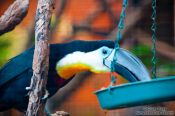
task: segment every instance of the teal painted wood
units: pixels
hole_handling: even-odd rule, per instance
[[[117,86],[112,86],[112,87],[97,91],[95,93],[97,96],[100,104],[103,109],[109,109],[107,110],[113,109],[117,109],[127,107],[143,105],[156,103],[161,102],[169,101],[171,100],[175,100],[175,90],[174,92],[175,84],[175,76],[169,76],[171,77],[167,77],[154,79],[152,81],[136,82],[125,84]]]

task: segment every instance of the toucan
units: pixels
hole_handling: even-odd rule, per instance
[[[49,97],[53,96],[57,91],[60,88],[64,86],[78,73],[84,71],[90,71],[94,73],[102,73],[110,71],[112,59],[115,51],[114,46],[114,42],[109,40],[91,41],[87,41],[75,40],[67,43],[57,44],[50,44],[49,65],[48,76],[47,89],[49,93]],[[14,108],[20,111],[25,111],[27,108],[29,96],[28,95],[28,91],[25,87],[29,87],[31,78],[33,73],[32,66],[33,57],[34,51],[34,46],[27,50],[8,61],[0,70],[0,111],[4,111],[9,109]],[[135,81],[139,81],[150,80],[150,77],[145,67],[139,59],[132,54],[126,50],[120,48],[117,52],[117,60],[115,63],[115,71],[131,82]]]

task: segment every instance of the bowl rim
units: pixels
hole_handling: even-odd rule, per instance
[[[144,84],[142,85],[146,84],[155,83],[160,83],[161,82],[162,84],[162,81],[168,81],[175,80],[175,74],[174,76],[170,76],[158,77],[154,79],[150,80],[142,81],[127,83],[118,85],[112,86],[111,85],[105,88],[106,89],[101,89],[94,92],[92,93],[97,94],[104,92],[104,91],[108,91],[110,87],[111,90],[114,89],[122,88],[132,86],[140,85]]]

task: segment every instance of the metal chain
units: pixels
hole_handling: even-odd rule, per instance
[[[152,35],[152,62],[151,60],[152,64],[152,77],[155,78],[156,78],[156,66],[157,62],[156,53],[156,38],[157,40],[156,33],[157,28],[156,19],[156,0],[152,0],[152,6],[153,12],[151,17],[152,21],[152,27],[151,25]]]
[[[120,20],[118,25],[118,29],[116,37],[116,45],[118,45],[119,42],[122,38],[121,30],[122,31],[124,27],[124,21],[126,14],[126,10],[128,3],[128,1],[127,0],[123,0],[122,10],[120,16]],[[117,47],[119,46],[115,46]]]
[[[120,16],[120,20],[119,20],[117,33],[115,43],[115,48],[114,46],[115,51],[112,63],[111,64],[111,84],[115,84],[116,82],[116,80],[114,74],[115,70],[114,63],[116,62],[117,58],[116,54],[120,47],[119,44],[119,42],[122,38],[122,33],[121,33],[124,27],[124,21],[126,14],[126,10],[128,2],[128,0],[123,0],[122,9]]]
[[[127,7],[128,3],[128,1],[127,0],[123,0],[123,4],[122,9],[120,16],[120,20],[118,25],[118,29],[115,42],[115,51],[112,63],[111,64],[111,82],[113,85],[116,81],[115,76],[113,74],[115,70],[114,63],[114,61],[115,63],[117,59],[116,54],[119,48],[120,48],[119,43],[119,42],[122,38],[122,34],[121,33],[124,27],[124,20],[126,15],[126,11],[125,11]],[[156,66],[157,62],[156,53],[156,38],[157,40],[156,33],[157,28],[156,19],[156,0],[152,0],[152,6],[153,12],[151,17],[152,19],[152,24],[151,28],[152,32],[152,44],[153,42],[152,49],[152,53],[153,55],[151,63],[152,61],[152,74],[153,78],[156,78]]]

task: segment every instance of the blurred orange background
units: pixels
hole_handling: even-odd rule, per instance
[[[122,5],[122,0],[72,0],[65,0],[65,5],[61,5],[64,0],[57,0],[56,3],[55,10],[53,14],[51,25],[52,29],[50,43],[60,43],[74,40],[78,39],[85,40],[97,40],[106,39],[109,35],[115,28],[119,19],[120,14]],[[50,111],[53,112],[61,110],[68,112],[73,116],[116,116],[120,115],[122,116],[129,115],[134,115],[134,111],[139,107],[117,110],[110,111],[102,110],[100,107],[96,97],[93,92],[97,90],[110,84],[110,74],[101,74],[97,75],[92,75],[84,76],[85,79],[80,78],[79,81],[76,81],[60,92],[57,93],[54,97],[49,100],[48,106]],[[33,30],[34,30],[35,13],[37,4],[37,0],[30,0],[30,4],[28,13],[24,20],[11,32],[7,34],[3,35],[4,36],[16,34],[21,36],[9,38],[9,40],[13,39],[12,45],[14,50],[13,49],[13,53],[9,53],[7,59],[16,55],[20,53],[32,45],[34,34]],[[9,5],[13,3],[13,0],[4,1],[2,0],[0,2],[0,17],[7,8]],[[24,115],[14,110],[13,110],[2,113],[2,116],[9,115],[13,116],[20,115]],[[117,84],[125,83],[126,81],[119,76],[118,77]],[[105,4],[101,2],[106,1]],[[64,8],[61,7],[64,6]]]

